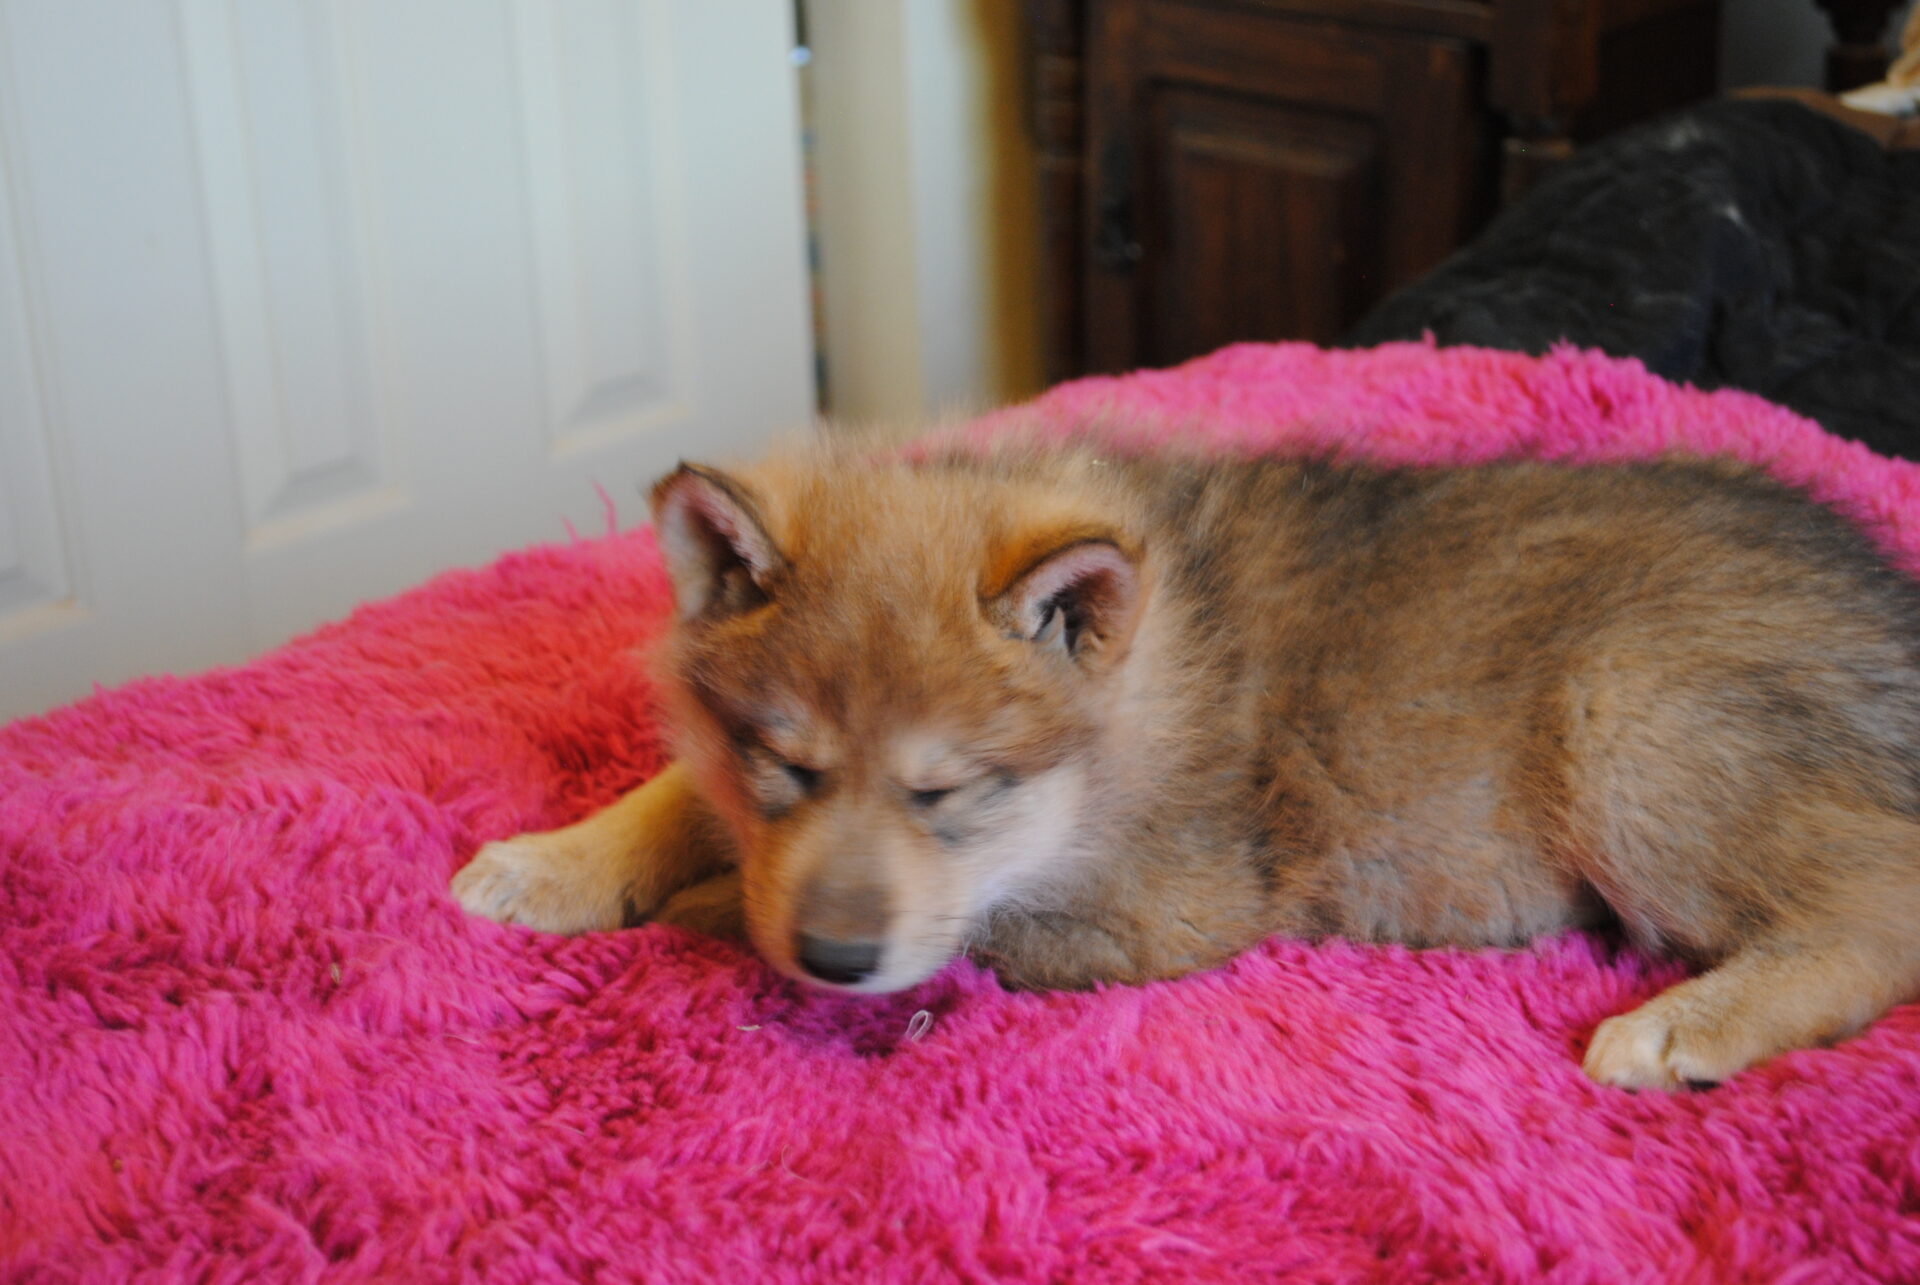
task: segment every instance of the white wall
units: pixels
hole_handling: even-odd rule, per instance
[[[824,300],[828,413],[847,421],[910,420],[986,407],[1034,391],[1039,377],[1033,158],[1021,120],[1018,7],[1014,0],[806,0],[817,189],[817,232]]]

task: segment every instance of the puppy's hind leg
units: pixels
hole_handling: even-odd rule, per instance
[[[1824,1044],[1853,1033],[1903,998],[1909,988],[1888,986],[1888,959],[1855,943],[1836,940],[1809,944],[1759,943],[1743,949],[1717,968],[1672,988],[1632,1012],[1608,1019],[1597,1028],[1583,1063],[1587,1076],[1601,1083],[1632,1089],[1667,1089],[1717,1083],[1760,1061],[1793,1049]]]
[[[1920,826],[1900,816],[1829,816],[1789,837],[1812,844],[1787,862],[1831,881],[1802,912],[1778,915],[1778,922],[1732,951],[1718,966],[1659,995],[1639,1008],[1599,1024],[1586,1055],[1583,1069],[1595,1081],[1634,1090],[1717,1083],[1758,1062],[1791,1050],[1822,1045],[1851,1035],[1893,1006],[1920,994]]]

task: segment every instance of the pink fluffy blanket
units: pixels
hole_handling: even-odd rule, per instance
[[[649,532],[534,548],[366,608],[245,668],[142,682],[0,731],[0,1276],[33,1280],[1218,1280],[1920,1280],[1920,1007],[1903,1007],[1844,1047],[1783,1057],[1710,1093],[1634,1096],[1583,1080],[1578,1059],[1594,1025],[1674,980],[1677,970],[1579,935],[1504,954],[1269,942],[1226,969],[1173,983],[1071,995],[1012,995],[967,963],[899,997],[847,1000],[807,991],[730,946],[659,927],[566,940],[463,917],[446,882],[482,841],[575,818],[655,771],[663,751],[634,649],[663,627],[666,585]],[[1363,353],[1241,346],[1178,370],[1065,386],[1036,405],[1047,418],[1117,411],[1237,448],[1314,446],[1396,461],[1638,457],[1673,448],[1738,455],[1806,487],[1864,524],[1903,567],[1920,569],[1920,467],[1880,459],[1752,396],[1677,389],[1632,364],[1565,350],[1544,358],[1406,344]]]

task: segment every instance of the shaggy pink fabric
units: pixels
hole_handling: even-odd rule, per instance
[[[656,927],[566,941],[463,917],[446,881],[482,841],[575,818],[655,771],[662,752],[633,650],[662,627],[666,591],[650,534],[641,531],[527,551],[434,581],[237,670],[136,683],[0,733],[0,1274],[26,1280],[1098,1280],[1920,1280],[1920,1008],[1902,1008],[1842,1048],[1791,1055],[1704,1094],[1632,1096],[1584,1081],[1577,1062],[1594,1023],[1653,994],[1679,971],[1577,936],[1509,954],[1268,943],[1224,970],[1170,984],[1079,995],[1011,995],[966,963],[901,997],[849,1001],[807,992],[729,946]],[[1146,416],[1229,447],[1314,446],[1400,461],[1635,457],[1677,447],[1756,460],[1862,520],[1902,566],[1920,569],[1920,470],[1842,443],[1754,397],[1673,388],[1631,364],[1566,350],[1544,358],[1406,344],[1366,353],[1242,346],[1178,370],[1067,386],[1038,404],[1054,420],[1094,411]]]

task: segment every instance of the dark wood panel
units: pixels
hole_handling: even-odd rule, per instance
[[[1194,89],[1172,88],[1157,95],[1149,110],[1152,132],[1163,150],[1151,180],[1145,224],[1143,362],[1168,365],[1238,340],[1302,337],[1329,341],[1360,318],[1368,279],[1380,280],[1384,149],[1377,124]]]
[[[1029,55],[1029,104],[1039,172],[1041,280],[1036,284],[1040,298],[1043,377],[1052,384],[1086,370],[1081,300],[1084,265],[1081,251],[1084,180],[1084,93],[1081,52],[1085,16],[1083,0],[1026,0]]]
[[[1420,275],[1472,236],[1503,195],[1517,194],[1582,140],[1710,93],[1716,77],[1718,0],[1028,0],[1047,255],[1043,299],[1049,377],[1172,362],[1242,338],[1331,340],[1378,299]],[[1890,0],[1828,0],[1830,7],[1882,5]]]
[[[1484,104],[1484,74],[1474,48],[1452,40],[1395,40],[1387,44],[1390,91],[1382,121],[1390,152],[1384,215],[1388,229],[1385,279],[1368,284],[1365,308],[1429,270],[1470,236],[1496,206],[1498,160],[1494,124]]]
[[[1086,11],[1087,51],[1084,73],[1086,110],[1082,153],[1086,167],[1081,196],[1080,248],[1082,259],[1080,306],[1083,323],[1081,355],[1084,371],[1119,371],[1137,365],[1141,346],[1139,326],[1139,264],[1144,254],[1137,217],[1142,203],[1140,159],[1149,146],[1137,109],[1148,85],[1138,59],[1144,6],[1139,0],[1093,0]]]
[[[1595,139],[1647,117],[1672,110],[1715,93],[1717,86],[1716,68],[1688,56],[1690,51],[1719,41],[1719,14],[1709,6],[1666,11],[1631,24],[1623,24],[1600,35],[1595,60],[1600,70],[1599,87],[1591,101],[1570,122],[1569,133],[1579,142]]]
[[[1276,18],[1175,0],[1147,0],[1142,4],[1135,67],[1140,76],[1256,93],[1262,96],[1363,112],[1379,112],[1387,95],[1389,70],[1378,31],[1312,19]]]
[[[1334,338],[1390,290],[1443,258],[1490,203],[1493,171],[1473,49],[1463,41],[1229,9],[1186,0],[1110,0],[1090,10],[1082,243],[1081,358],[1090,371],[1173,362],[1237,339]]]
[[[1404,33],[1447,36],[1475,41],[1486,41],[1491,29],[1493,4],[1488,0],[1217,0],[1217,2],[1253,12],[1334,20],[1350,25],[1379,27]]]

